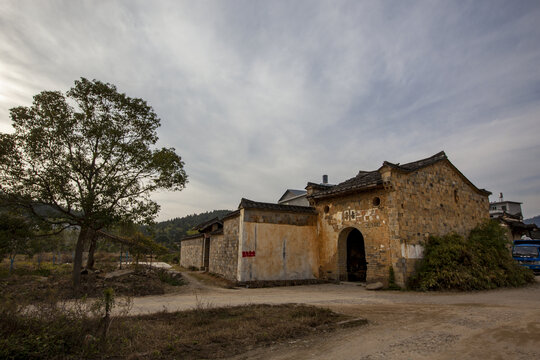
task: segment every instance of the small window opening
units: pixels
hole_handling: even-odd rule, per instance
[[[324,213],[328,213],[329,211],[329,207],[327,204],[324,208]]]
[[[458,192],[457,190],[454,190],[454,199],[456,203],[457,203],[459,199]]]
[[[380,198],[379,197],[375,197],[373,200],[373,206],[379,206],[381,202]]]

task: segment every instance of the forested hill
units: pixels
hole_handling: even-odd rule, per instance
[[[537,215],[537,216],[527,219],[524,220],[524,223],[529,224],[536,224],[539,228],[540,226],[540,215]]]
[[[171,248],[175,248],[175,244],[184,236],[188,235],[188,231],[193,229],[197,225],[212,219],[216,217],[220,218],[232,211],[230,210],[215,210],[208,212],[190,215],[180,218],[176,218],[155,224],[154,228],[156,241],[165,245]]]

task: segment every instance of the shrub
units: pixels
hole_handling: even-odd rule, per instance
[[[168,271],[161,269],[160,268],[157,272],[158,276],[160,280],[161,281],[168,284],[172,286],[180,286],[185,285],[185,281],[184,280],[179,273],[176,275],[174,275]]]
[[[131,298],[116,300],[112,289],[106,289],[103,293],[103,297],[93,302],[84,298],[68,302],[58,301],[57,296],[52,296],[49,301],[30,304],[14,300],[0,293],[0,359],[87,358],[101,358],[100,352],[107,351],[107,332],[111,323],[112,316],[111,312],[114,307],[119,319],[126,316],[130,311],[132,304]]]
[[[86,335],[92,332],[96,325],[96,321],[88,317],[84,312],[74,308],[69,310],[59,308],[50,304],[38,304],[33,306],[32,311],[18,304],[12,303],[8,300],[3,300],[0,315],[0,358],[29,359],[62,357],[62,354],[76,353],[88,355],[97,351],[92,346],[85,347],[81,346]]]
[[[518,265],[513,259],[509,250],[509,244],[506,239],[504,230],[496,221],[489,221],[472,230],[467,240],[458,234],[451,234],[440,237],[430,237],[425,245],[424,258],[418,264],[416,274],[409,278],[408,286],[413,289],[422,291],[433,290],[477,290],[511,286],[522,286],[535,280],[531,271]]]
[[[174,252],[172,253],[168,253],[160,255],[156,258],[160,261],[162,261],[169,264],[179,264],[179,262],[178,253]]]

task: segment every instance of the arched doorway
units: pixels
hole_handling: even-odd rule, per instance
[[[340,280],[345,281],[358,281],[362,282],[366,280],[367,264],[366,259],[364,239],[362,234],[357,228],[347,228],[342,231],[339,238],[340,268]]]

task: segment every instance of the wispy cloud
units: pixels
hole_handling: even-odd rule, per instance
[[[0,131],[10,131],[8,108],[31,103],[31,96],[44,89],[67,90],[78,77],[96,78],[116,84],[122,92],[148,100],[162,119],[161,144],[175,147],[185,160],[190,182],[182,193],[155,195],[162,206],[161,219],[217,208],[235,208],[241,196],[274,202],[287,187],[304,187],[307,180],[316,181],[326,172],[335,183],[352,176],[360,169],[375,169],[385,160],[403,162],[415,160],[444,149],[453,161],[476,185],[524,203],[525,216],[540,214],[540,147],[536,138],[540,128],[540,5],[534,1],[407,2],[307,1],[284,2],[220,1],[124,1],[106,2],[84,1],[6,1],[0,9]]]

